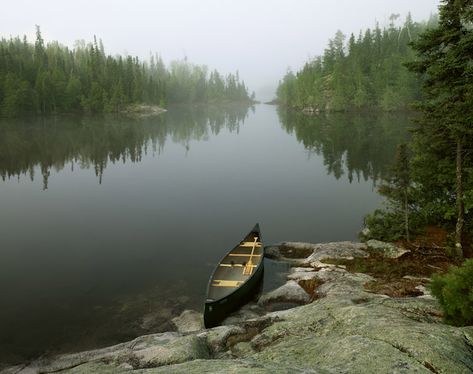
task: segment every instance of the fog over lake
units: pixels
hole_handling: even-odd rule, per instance
[[[151,51],[160,54],[166,62],[186,57],[194,63],[207,65],[224,73],[239,71],[251,91],[255,91],[259,100],[270,100],[279,81],[289,67],[297,71],[310,57],[323,54],[329,40],[338,29],[348,36],[379,23],[381,27],[389,25],[390,14],[399,14],[400,18],[396,21],[399,25],[410,11],[414,20],[419,21],[424,20],[437,11],[438,0],[395,1],[387,0],[363,0],[355,2],[348,0],[327,1],[315,0],[278,0],[274,1],[252,0],[205,0],[197,2],[190,0],[179,0],[153,1],[149,0],[125,1],[117,0],[68,2],[55,0],[38,1],[26,0],[4,1],[4,11],[0,13],[0,35],[5,36],[26,34],[34,42],[34,25],[40,25],[46,41],[57,40],[72,47],[76,40],[92,41],[94,35],[102,39],[108,53],[136,55],[147,60]]]

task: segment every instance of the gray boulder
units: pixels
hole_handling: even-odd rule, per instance
[[[206,340],[196,335],[190,335],[184,336],[178,333],[169,332],[143,336],[128,342],[101,349],[57,356],[52,358],[40,359],[22,367],[11,368],[4,371],[5,374],[16,373],[20,374],[39,373],[66,372],[74,367],[74,372],[86,372],[92,368],[98,368],[94,372],[115,372],[126,371],[139,368],[154,367],[184,362],[200,358],[206,359],[210,357]]]
[[[318,279],[318,271],[316,271],[312,268],[302,267],[298,267],[296,268],[292,268],[290,272],[287,277],[290,280],[298,281],[305,280],[311,280]]]
[[[303,304],[310,301],[310,296],[295,280],[291,280],[282,286],[264,295],[258,300],[258,304],[263,306],[268,304],[272,302],[291,302]]]
[[[303,265],[308,265],[315,261],[316,263],[328,258],[335,259],[351,259],[357,257],[368,257],[370,253],[366,252],[367,246],[363,243],[350,242],[347,241],[343,242],[335,242],[312,244],[314,243],[292,242],[284,242],[278,245],[265,248],[265,255],[270,258],[286,261],[296,266]]]
[[[435,301],[418,298],[395,299],[380,295],[372,294],[364,290],[363,284],[372,278],[364,274],[351,274],[340,268],[327,268],[319,271],[320,277],[325,283],[319,287],[326,296],[311,303],[278,314],[279,318],[251,341],[257,353],[251,355],[253,359],[284,365],[292,365],[295,369],[304,370],[314,369],[331,372],[344,373],[468,373],[473,371],[473,358],[471,354],[473,327],[458,328],[442,324],[439,318],[438,306]]]
[[[335,242],[316,244],[312,245],[313,252],[305,261],[306,264],[310,264],[311,262],[322,261],[322,263],[324,259],[352,259],[356,257],[368,257],[369,255],[366,251],[366,245],[362,243],[348,242]]]
[[[140,349],[135,345],[131,354],[126,356],[124,361],[130,364],[134,367],[155,367],[184,362],[200,358],[209,358],[209,352],[205,340],[200,338],[195,335],[182,336],[178,339],[173,339],[163,344],[159,344],[155,343],[151,345],[147,344]]]
[[[379,240],[371,239],[366,242],[366,245],[373,251],[378,253],[386,258],[393,258],[391,259],[397,258],[410,251],[403,248],[398,247],[394,244],[380,241]]]

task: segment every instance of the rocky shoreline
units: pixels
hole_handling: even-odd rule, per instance
[[[160,107],[155,105],[139,104],[134,104],[127,106],[127,108],[120,112],[121,114],[134,117],[141,118],[149,117],[158,115],[167,111],[166,109]]]
[[[438,304],[424,286],[430,279],[413,274],[403,277],[408,281],[416,281],[417,296],[395,297],[376,292],[366,285],[378,282],[372,275],[350,271],[347,266],[332,262],[367,260],[373,255],[391,259],[402,258],[406,251],[393,245],[375,241],[365,243],[343,242],[318,244],[300,243],[285,243],[267,248],[267,256],[278,261],[289,261],[292,266],[286,284],[264,295],[227,318],[221,326],[211,329],[202,329],[202,315],[194,311],[186,311],[171,320],[177,331],[146,335],[128,342],[101,349],[40,359],[27,364],[6,368],[1,373],[120,373],[133,371],[143,373],[390,373],[473,373],[473,326],[455,327],[443,324]]]

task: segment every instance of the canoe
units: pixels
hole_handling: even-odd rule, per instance
[[[206,328],[215,327],[232,312],[236,310],[254,297],[259,288],[263,274],[264,260],[263,262],[264,250],[259,225],[257,223],[252,230],[246,235],[242,241],[226,254],[224,258],[218,264],[210,278],[207,290],[207,296],[204,309],[204,323]]]

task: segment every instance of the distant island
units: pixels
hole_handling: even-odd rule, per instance
[[[149,61],[140,61],[138,57],[126,56],[112,56],[105,53],[103,43],[95,37],[93,43],[76,42],[72,50],[56,41],[45,44],[39,26],[36,26],[36,39],[34,45],[25,38],[18,37],[0,40],[0,117],[16,117],[26,115],[72,113],[119,113],[123,111],[130,112],[140,104],[163,107],[172,103],[223,103],[236,102],[250,104],[254,102],[255,94],[249,94],[245,83],[241,81],[238,73],[223,76],[216,70],[211,71],[205,66],[191,64],[185,57],[183,61],[173,61],[167,68],[158,55],[151,57]]]

